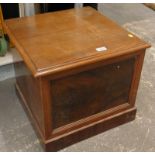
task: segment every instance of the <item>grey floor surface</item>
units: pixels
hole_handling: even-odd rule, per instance
[[[60,151],[155,151],[155,84],[155,12],[147,8],[141,4],[99,4],[99,11],[119,24],[130,31],[137,35],[141,38],[151,43],[152,47],[147,51],[144,63],[140,84],[136,101],[137,106],[138,110],[136,120],[105,132],[103,133],[83,141],[66,148]],[[14,85],[15,81],[13,77],[14,73],[12,65],[0,67],[0,151],[43,151],[43,150],[35,133],[15,93]]]

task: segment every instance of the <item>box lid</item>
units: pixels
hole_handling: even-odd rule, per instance
[[[99,61],[131,52],[149,47],[149,45],[132,34],[128,32],[112,21],[105,17],[95,10],[89,7],[85,7],[81,9],[73,9],[51,13],[40,14],[35,16],[11,19],[5,21],[4,26],[9,36],[23,58],[23,59],[28,67],[32,72],[35,77],[39,76],[43,76],[49,74],[76,67],[82,65]]]

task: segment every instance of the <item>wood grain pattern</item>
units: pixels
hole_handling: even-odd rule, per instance
[[[137,38],[136,36],[132,37],[128,37],[128,32],[93,9],[89,7],[86,7],[82,9],[74,9],[62,11],[51,13],[42,14],[30,17],[19,18],[15,19],[10,19],[5,21],[4,26],[7,32],[15,45],[18,49],[25,62],[31,71],[34,76],[40,76],[47,75],[69,69],[77,67],[87,63],[88,64],[96,62],[99,60],[106,59],[128,53],[133,52],[140,49],[149,47],[149,45],[142,41]],[[107,46],[107,52],[96,52],[96,47]]]
[[[64,78],[51,81],[51,87],[53,91],[51,92],[52,100],[52,117],[53,129],[79,120],[86,117],[91,116],[95,114],[128,102],[129,93],[132,77],[134,66],[135,58],[131,58],[131,59],[104,66],[91,70],[77,74]]]
[[[87,7],[80,9],[74,9],[52,13],[42,14],[35,16],[6,20],[3,25],[9,36],[23,58],[23,62],[15,64],[17,90],[28,112],[35,123],[36,129],[39,133],[43,142],[46,151],[55,151],[72,144],[116,126],[135,119],[136,109],[134,106],[144,58],[145,51],[150,45],[139,39],[135,36],[128,35],[128,32],[116,24],[100,14],[92,8]],[[96,47],[105,46],[108,50],[104,52],[97,52]]]

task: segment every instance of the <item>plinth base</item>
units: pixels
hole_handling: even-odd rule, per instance
[[[71,145],[75,143],[83,140],[96,135],[105,131],[111,129],[120,125],[131,121],[135,119],[136,113],[136,107],[125,110],[124,111],[108,117],[104,118],[103,119],[88,126],[81,128],[78,129],[73,132],[70,132],[59,137],[54,138],[46,141],[47,140],[43,140],[43,137],[40,137],[40,131],[39,133],[37,132],[36,133],[39,137],[38,137],[46,152],[47,151],[57,151]],[[14,85],[16,86],[17,94],[20,99],[21,103],[23,106],[26,112],[28,117],[36,131],[39,131],[39,128],[38,127],[34,120],[35,120],[31,111],[27,105],[26,101],[18,85],[19,84]]]

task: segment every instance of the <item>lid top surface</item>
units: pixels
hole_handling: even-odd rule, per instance
[[[24,61],[29,58],[29,62],[35,69],[34,75],[38,72],[44,72],[46,69],[46,72],[54,70],[58,67],[64,66],[68,64],[73,64],[90,59],[92,59],[97,56],[103,56],[107,54],[111,55],[119,51],[125,52],[126,50],[131,49],[138,47],[146,46],[147,44],[125,30],[110,20],[99,13],[95,10],[89,7],[87,7],[80,9],[73,9],[51,13],[40,14],[35,16],[19,18],[6,20],[6,24],[8,28],[22,49],[23,50],[18,52],[23,56]]]

